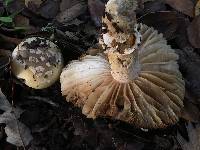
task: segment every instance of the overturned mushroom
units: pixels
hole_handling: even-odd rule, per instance
[[[102,35],[101,43],[105,50],[104,53],[93,56],[89,55],[82,57],[80,61],[72,61],[63,71],[60,78],[62,94],[66,96],[66,100],[73,103],[77,106],[82,108],[82,113],[86,115],[89,118],[95,118],[99,116],[107,116],[127,122],[141,128],[162,128],[177,122],[182,108],[183,108],[184,89],[184,82],[177,63],[178,56],[174,51],[167,43],[162,34],[160,34],[155,30],[143,24],[134,24],[134,28],[131,28],[132,24],[123,26],[122,24],[113,24],[111,14],[106,14],[103,20],[105,32]]]
[[[41,89],[46,88],[53,84],[59,77],[63,66],[63,61],[61,53],[57,46],[52,42],[44,38],[38,37],[32,37],[26,39],[19,44],[14,50],[12,54],[12,71],[16,77],[24,80],[26,85],[35,89]]]

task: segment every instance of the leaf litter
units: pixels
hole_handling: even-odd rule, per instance
[[[170,128],[145,132],[124,123],[105,118],[100,118],[94,121],[85,118],[78,109],[65,102],[60,93],[60,86],[58,82],[50,88],[39,91],[32,90],[23,85],[21,81],[14,80],[14,87],[15,97],[14,104],[19,107],[14,107],[7,101],[0,101],[2,113],[0,119],[5,125],[5,132],[12,142],[23,146],[30,145],[30,150],[39,150],[94,149],[111,149],[143,150],[147,149],[152,150],[176,150],[183,149],[184,145],[188,143],[187,136],[194,141],[193,145],[197,144],[198,140],[196,135],[189,135],[199,127],[185,125],[189,121],[199,124],[200,92],[200,82],[199,73],[200,58],[199,43],[200,39],[199,34],[198,8],[199,1],[195,0],[139,0],[140,6],[137,11],[137,18],[139,22],[143,22],[155,28],[167,38],[168,42],[176,51],[179,55],[179,61],[180,69],[186,82],[185,108],[181,116],[180,122]],[[106,0],[90,0],[86,1],[72,0],[53,1],[51,0],[43,1],[37,0],[36,6],[27,6],[20,0],[14,0],[8,6],[7,11],[13,13],[22,10],[18,16],[14,20],[18,24],[30,26],[38,30],[30,32],[17,33],[12,29],[5,27],[1,27],[0,34],[1,50],[7,49],[11,52],[18,42],[26,37],[35,35],[49,37],[57,42],[63,53],[66,64],[72,59],[76,59],[85,54],[88,48],[94,46],[97,41],[101,23],[100,22]],[[5,91],[5,95],[9,95],[9,90],[13,87],[9,83],[10,77],[1,73],[1,80],[0,85],[3,91]],[[2,65],[1,70],[10,69],[5,67],[9,64],[8,58],[2,57],[0,61]],[[177,130],[183,129],[187,127],[185,131],[181,134],[183,143],[177,141]],[[53,25],[51,31],[44,30],[40,32],[41,27],[45,28],[49,22]],[[4,150],[8,143],[0,144],[0,149]],[[4,7],[0,5],[1,10],[0,14],[4,14]],[[23,137],[30,135],[27,141]],[[23,18],[21,21],[18,17]]]
[[[31,134],[31,132],[29,128],[18,120],[23,111],[19,108],[18,107],[14,108],[8,101],[5,96],[0,89],[0,110],[3,110],[4,112],[4,113],[0,115],[0,123],[4,123],[6,125],[5,128],[5,132],[7,136],[6,141],[10,143],[20,147],[21,146],[26,147],[30,143],[33,138]]]
[[[180,134],[178,131],[177,135],[177,139],[180,144],[182,149],[185,150],[199,150],[200,148],[200,125],[198,124],[194,125],[191,123],[190,122],[187,126],[188,135],[189,137],[189,141],[185,140]]]

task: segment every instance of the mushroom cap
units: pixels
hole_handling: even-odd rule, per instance
[[[141,43],[138,48],[139,50],[139,60],[140,70],[137,77],[126,83],[119,82],[113,78],[110,64],[106,56],[92,56],[88,55],[82,58],[78,61],[73,61],[62,71],[60,78],[62,95],[66,96],[66,100],[73,103],[75,105],[82,108],[82,113],[86,115],[89,118],[95,118],[101,116],[107,116],[130,123],[140,128],[162,128],[177,122],[183,106],[184,92],[185,92],[184,81],[180,72],[178,64],[177,65],[178,56],[174,51],[167,43],[162,34],[160,34],[154,29],[142,24],[136,24],[141,35]]]
[[[26,39],[19,44],[14,50],[12,54],[12,61],[11,65],[13,74],[19,79],[23,79],[26,85],[35,89],[41,89],[46,88],[52,85],[59,77],[63,67],[63,60],[62,55],[60,51],[56,45],[52,42],[44,38],[40,37],[32,37]]]

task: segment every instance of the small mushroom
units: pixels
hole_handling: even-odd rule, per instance
[[[26,85],[35,89],[41,89],[46,88],[52,85],[59,78],[61,71],[63,67],[63,60],[62,55],[60,51],[56,45],[52,42],[44,38],[40,37],[32,37],[26,39],[19,44],[14,50],[12,54],[12,61],[11,65],[13,74],[19,79],[23,79]]]
[[[66,100],[81,108],[83,113],[89,118],[95,118],[101,116],[107,117],[107,116],[130,123],[140,128],[162,128],[177,122],[183,106],[183,101],[185,89],[185,84],[177,64],[178,56],[172,48],[167,43],[162,34],[160,34],[154,29],[143,24],[133,24],[134,28],[125,28],[126,24],[121,28],[123,30],[118,30],[118,25],[112,23],[112,22],[106,14],[102,21],[107,27],[100,40],[100,44],[104,49],[104,53],[97,54],[96,56],[86,55],[77,61],[73,61],[62,71],[60,78],[62,95],[66,96]]]

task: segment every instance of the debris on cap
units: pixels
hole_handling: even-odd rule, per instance
[[[20,79],[23,79],[26,85],[35,89],[41,89],[46,88],[52,85],[59,78],[61,71],[63,67],[63,62],[62,55],[58,47],[52,42],[44,38],[38,37],[32,37],[26,39],[19,44],[14,50],[12,54],[12,71],[15,76]]]

